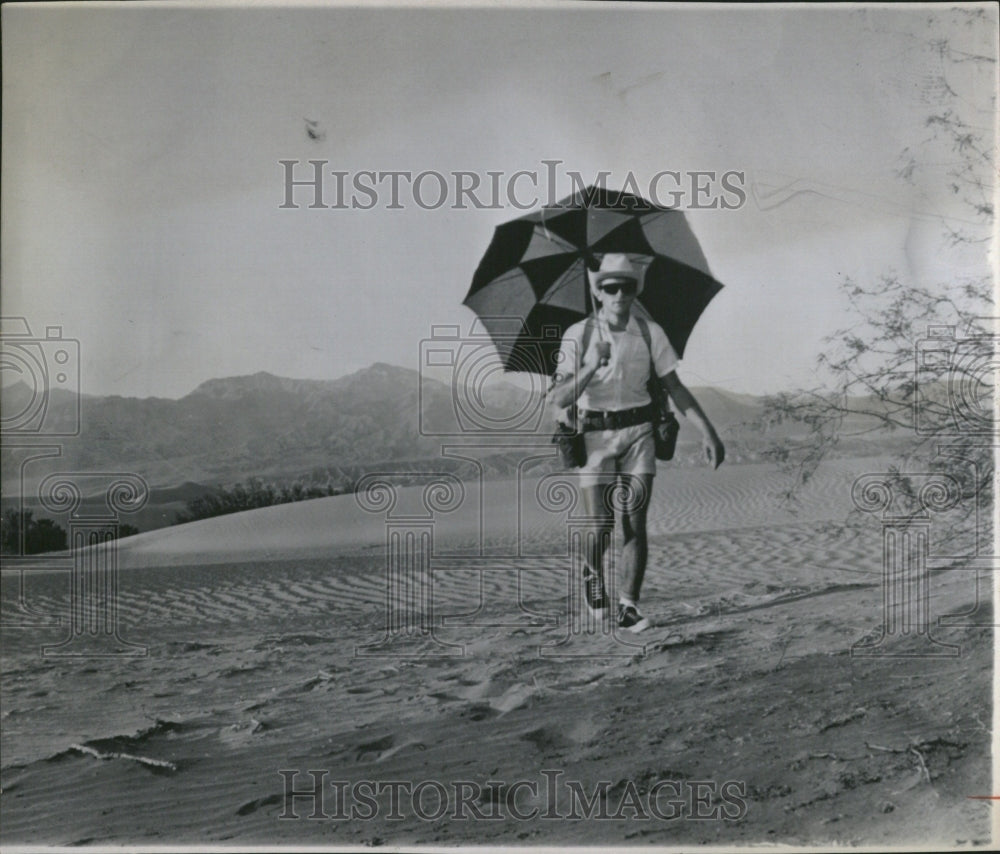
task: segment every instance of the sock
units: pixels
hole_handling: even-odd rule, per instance
[[[624,595],[620,595],[620,603],[626,607],[631,606],[637,608],[637,602],[628,597]]]

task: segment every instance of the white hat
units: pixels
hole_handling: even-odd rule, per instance
[[[644,285],[644,278],[642,269],[634,265],[626,254],[619,253],[607,253],[603,257],[598,271],[588,271],[589,280],[592,288],[596,289],[606,280],[612,279],[637,281],[637,293],[641,293]]]

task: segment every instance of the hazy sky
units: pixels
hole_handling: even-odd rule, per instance
[[[992,134],[996,64],[946,62],[928,46],[936,38],[969,53],[996,56],[996,8],[990,4],[979,19],[929,7],[691,8],[656,5],[438,8],[232,6],[49,4],[3,5],[3,172],[2,313],[26,316],[36,333],[55,323],[81,342],[83,392],[181,397],[207,378],[266,371],[290,377],[333,378],[381,360],[417,369],[420,341],[435,323],[469,326],[474,315],[460,304],[495,226],[522,213],[516,210],[387,209],[384,197],[373,210],[284,210],[283,160],[329,160],[328,169],[421,172],[542,170],[542,160],[557,160],[586,177],[610,170],[612,186],[631,171],[644,182],[661,170],[736,170],[745,173],[749,200],[740,210],[694,210],[687,213],[716,277],[726,285],[693,334],[680,373],[686,381],[757,393],[809,383],[822,336],[845,322],[836,284],[844,274],[868,281],[889,270],[924,285],[988,270],[985,244],[963,254],[945,251],[941,225],[966,216],[943,180],[952,155],[935,146],[925,120],[944,104],[946,78],[969,121]],[[918,162],[909,182],[898,176],[908,153]]]

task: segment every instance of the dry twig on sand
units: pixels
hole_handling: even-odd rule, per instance
[[[915,747],[911,746],[909,750],[917,757],[922,771],[926,781],[930,784],[931,782],[930,774],[925,760],[921,752]]]
[[[866,741],[865,744],[869,749],[877,751],[895,754],[913,754],[918,760],[922,776],[928,784],[931,784],[931,776],[925,758],[915,744],[923,744],[923,742],[917,742],[905,748],[894,748],[873,744]]]

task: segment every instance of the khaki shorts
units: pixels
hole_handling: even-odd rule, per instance
[[[656,463],[652,424],[647,423],[614,430],[586,431],[584,435],[587,458],[585,464],[580,468],[579,485],[583,487],[609,483],[617,474],[656,475]]]

